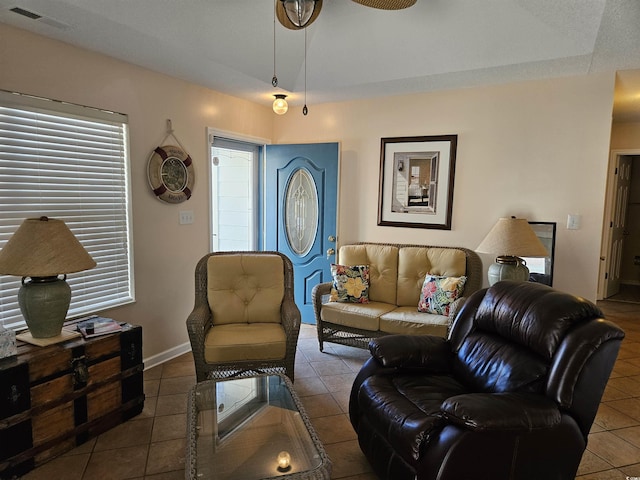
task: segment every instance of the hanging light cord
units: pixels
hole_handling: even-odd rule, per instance
[[[276,2],[280,0],[274,0],[273,21],[273,66],[274,70],[272,79],[272,83],[273,87],[277,87],[278,83],[278,79],[276,73],[276,7]]]
[[[304,53],[304,100],[303,115],[307,116],[308,112],[308,108],[306,103],[307,95],[307,29],[305,26],[304,31],[305,36]]]

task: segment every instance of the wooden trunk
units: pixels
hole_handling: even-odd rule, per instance
[[[20,476],[37,466],[65,452],[140,413],[144,405],[142,349],[142,327],[125,324],[122,331],[89,339],[77,338],[58,344],[41,347],[18,341],[18,356],[0,359],[0,480]]]

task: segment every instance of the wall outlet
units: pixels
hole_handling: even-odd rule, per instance
[[[193,211],[180,211],[179,214],[179,224],[183,225],[188,224],[193,224],[194,222],[194,215]]]

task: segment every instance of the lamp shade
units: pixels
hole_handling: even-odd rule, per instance
[[[547,250],[536,235],[526,219],[512,217],[508,218],[500,218],[481,243],[475,250],[480,253],[488,253],[500,256],[533,257],[544,257],[548,255]]]
[[[95,262],[62,220],[39,217],[25,220],[0,252],[0,274],[6,274],[25,277],[48,277],[88,270],[96,266]]]

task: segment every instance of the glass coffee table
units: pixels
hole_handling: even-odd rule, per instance
[[[208,380],[197,384],[190,390],[188,399],[187,438],[187,455],[185,463],[185,478],[190,479],[235,480],[291,479],[330,480],[331,463],[308,418],[290,380],[284,375],[259,375],[255,376]]]

